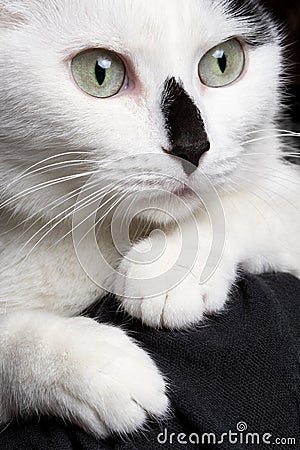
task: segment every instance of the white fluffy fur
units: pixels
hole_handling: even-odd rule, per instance
[[[145,167],[132,167],[129,162],[120,170],[118,158],[132,155],[159,155],[168,143],[160,103],[163,84],[168,77],[180,78],[202,113],[212,148],[201,160],[201,168],[219,192],[226,217],[226,244],[222,259],[215,273],[205,285],[198,285],[199,274],[207,255],[211,232],[207,218],[199,212],[198,227],[203,240],[199,244],[199,257],[189,276],[172,291],[153,299],[147,299],[130,278],[123,288],[124,297],[120,300],[127,311],[149,325],[173,328],[186,327],[201,320],[203,313],[217,311],[223,307],[240,265],[253,272],[268,270],[288,271],[299,277],[299,171],[281,160],[282,146],[274,127],[280,111],[280,75],[282,71],[282,52],[276,32],[272,43],[247,49],[247,70],[239,81],[224,89],[209,89],[200,85],[196,65],[207,51],[222,41],[251,31],[251,25],[230,15],[227,1],[195,0],[153,0],[147,3],[136,0],[0,0],[0,116],[0,182],[3,200],[0,245],[1,252],[0,343],[1,370],[0,417],[4,423],[19,414],[48,413],[71,419],[99,438],[114,431],[123,432],[134,430],[143,424],[148,414],[158,417],[165,413],[168,405],[162,376],[147,354],[118,329],[76,316],[105,293],[87,277],[78,262],[70,235],[56,244],[72,228],[69,217],[39,242],[39,230],[49,222],[43,230],[51,230],[52,221],[74,204],[75,197],[67,199],[67,194],[82,186],[88,177],[74,178],[74,173],[97,171],[99,187],[111,180],[120,196],[123,192],[123,179],[133,173],[141,173],[141,181],[146,187],[149,180],[144,173]],[[89,97],[77,88],[70,75],[69,62],[73,55],[88,47],[104,47],[118,52],[131,63],[129,89],[114,98],[103,100]],[[147,170],[162,174],[166,171],[180,178],[184,176],[181,165],[176,161],[165,159],[165,166],[155,167],[156,158],[147,157]],[[164,259],[156,264],[155,271],[163,268],[178,246],[178,235],[164,224],[168,234]],[[122,273],[144,277],[154,269],[151,265],[134,265],[125,260],[120,262]],[[66,162],[54,171],[44,170],[19,178],[24,171],[51,156],[50,162]],[[108,235],[102,234],[99,240],[111,265],[118,267],[120,261]],[[68,176],[69,182],[41,185],[55,179]],[[187,182],[198,190],[196,172]],[[105,279],[108,274],[106,268],[98,267],[98,273]],[[182,219],[182,228],[189,234],[189,221]],[[164,210],[166,198],[161,197],[156,205]],[[260,137],[254,144],[244,142]],[[76,166],[69,161],[76,160],[82,163]],[[139,184],[131,186],[132,190],[139,190]],[[136,247],[145,245],[141,239]]]

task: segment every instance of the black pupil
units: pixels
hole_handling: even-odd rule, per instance
[[[102,67],[101,66],[97,60],[95,68],[95,72],[96,78],[100,86],[102,85],[105,79],[106,75],[106,69],[105,69]]]
[[[222,57],[219,57],[218,59],[218,63],[221,71],[223,74],[226,70],[227,66],[227,59],[225,54],[224,51]]]

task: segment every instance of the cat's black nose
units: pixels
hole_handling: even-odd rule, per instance
[[[185,146],[184,148],[178,147],[172,147],[171,154],[180,158],[183,168],[187,175],[189,175],[195,171],[199,165],[200,160],[202,155],[210,149],[210,144],[207,140],[203,145],[196,147],[191,147]]]
[[[185,172],[189,175],[198,167],[201,156],[210,149],[210,145],[201,114],[191,98],[177,81],[173,78],[166,80],[162,98],[162,110],[165,118],[167,131],[170,144],[169,149],[169,153],[180,158]]]

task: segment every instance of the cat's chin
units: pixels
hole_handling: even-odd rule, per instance
[[[153,198],[149,207],[141,208],[138,217],[150,223],[155,223],[164,226],[171,226],[178,222],[185,220],[190,216],[194,214],[195,210],[199,209],[200,202],[198,197],[196,197],[190,189],[186,187],[178,187],[169,192],[163,192]],[[145,201],[145,207],[147,204],[146,199]]]

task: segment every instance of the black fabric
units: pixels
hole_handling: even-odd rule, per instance
[[[133,321],[116,312],[117,306],[110,298],[93,310],[92,315],[101,317],[101,321],[119,324],[132,331],[134,336],[151,354],[170,381],[170,395],[174,415],[166,422],[158,424],[153,422],[142,432],[126,438],[113,438],[99,443],[77,428],[53,419],[34,420],[29,423],[10,424],[0,435],[0,450],[96,450],[113,449],[117,450],[184,449],[202,448],[207,449],[262,449],[266,448],[291,449],[300,449],[299,376],[300,322],[300,282],[288,274],[267,274],[260,276],[245,275],[234,291],[226,312],[210,318],[195,330],[186,332],[157,331],[142,327],[137,321]],[[238,422],[245,422],[250,433],[272,434],[271,443],[275,442],[275,438],[296,438],[296,444],[261,445],[231,444],[225,441],[221,444],[187,445],[176,443],[159,444],[156,436],[166,427],[169,433],[216,433],[219,437],[230,430],[236,431]]]

